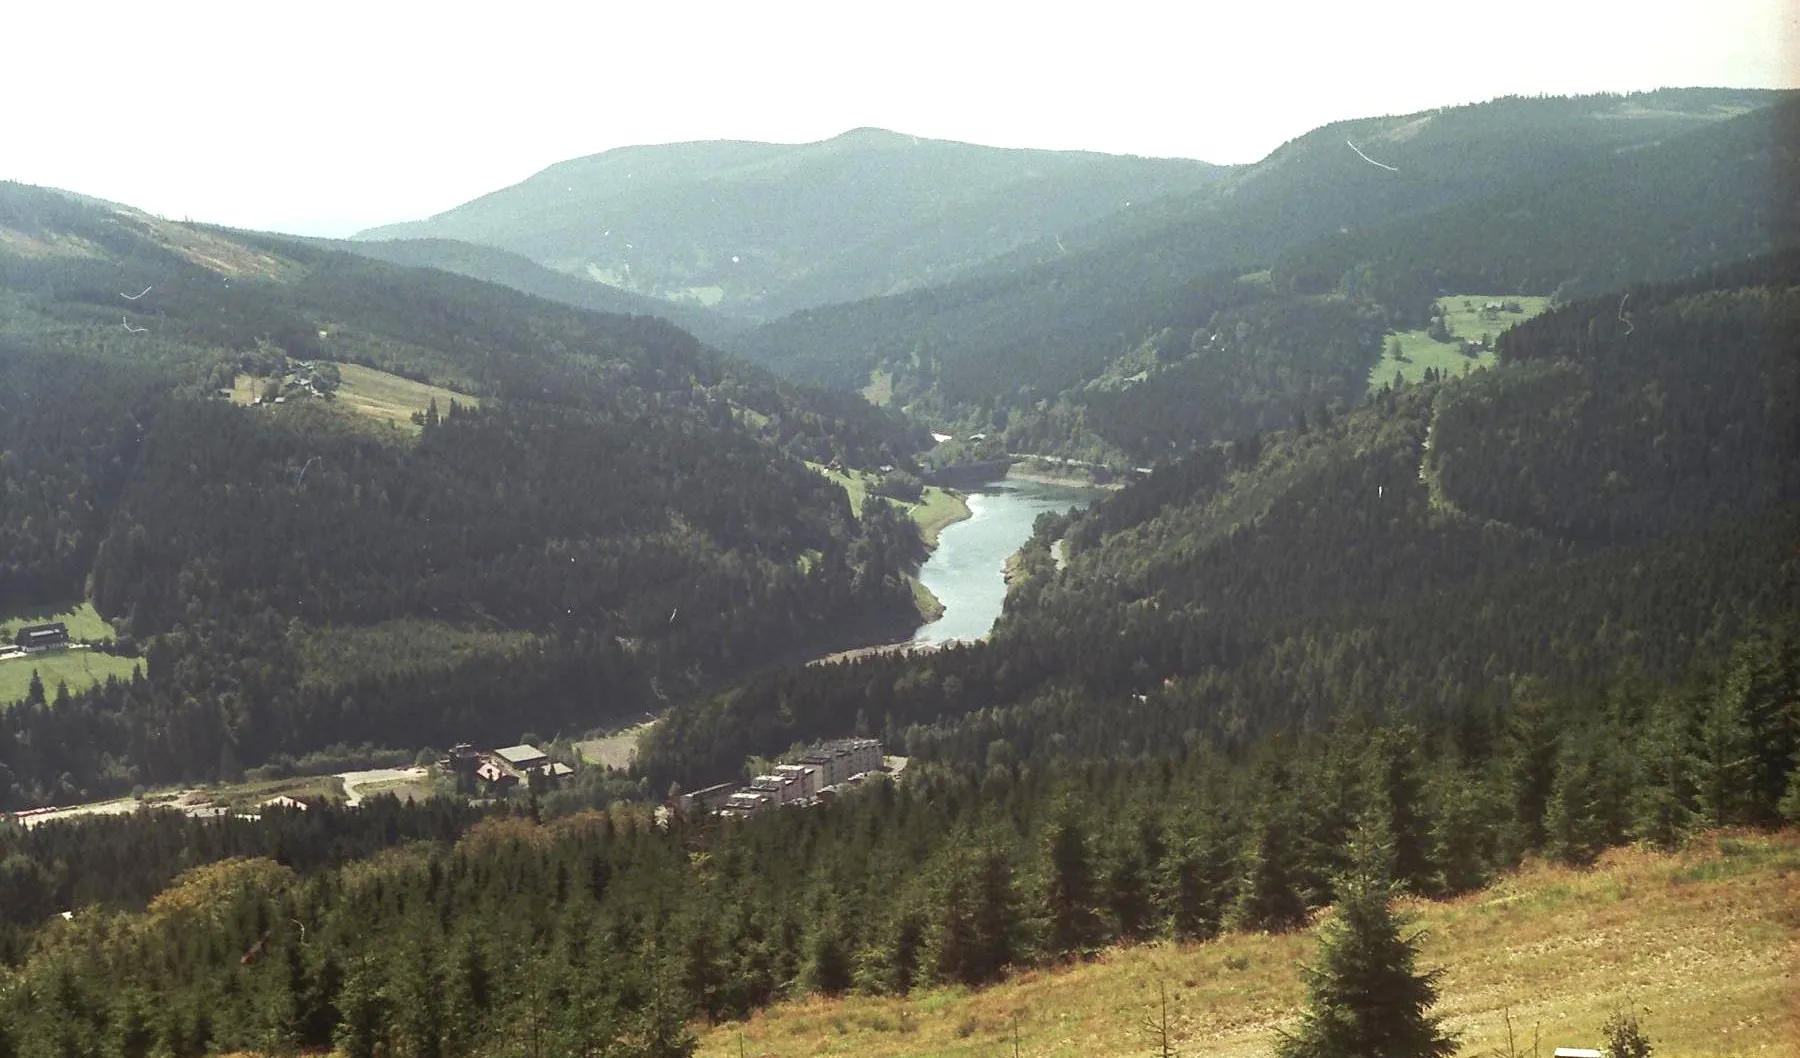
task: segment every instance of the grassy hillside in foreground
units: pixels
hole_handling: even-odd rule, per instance
[[[1719,837],[1672,855],[1617,849],[1588,871],[1533,864],[1484,891],[1441,903],[1417,902],[1415,927],[1426,931],[1420,966],[1445,969],[1438,1011],[1461,1037],[1461,1056],[1505,1052],[1507,1013],[1524,1054],[1538,1031],[1543,1055],[1558,1046],[1599,1046],[1599,1028],[1611,1010],[1634,1001],[1660,1058],[1688,1055],[1787,1055],[1800,1045],[1800,981],[1793,970],[1800,955],[1800,831]],[[1314,956],[1316,928],[1287,935],[1228,935],[1213,943],[1115,948],[1093,961],[1057,971],[1026,973],[986,990],[943,989],[901,998],[806,999],[769,1009],[746,1024],[725,1024],[702,1036],[699,1056],[733,1058],[744,1056],[990,1056],[1010,1053],[1016,1016],[1020,1055],[1101,1058],[1154,1053],[1141,1025],[1156,1003],[1158,982],[1167,985],[1175,1046],[1182,1055],[1267,1056],[1278,1029],[1294,1027],[1303,1002],[1299,966]]]

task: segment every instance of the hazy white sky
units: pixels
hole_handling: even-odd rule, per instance
[[[565,159],[628,144],[714,138],[809,141],[863,125],[981,143],[1249,161],[1323,122],[1520,94],[1620,91],[1671,85],[1800,87],[1800,5],[1788,0],[1518,0],[1490,5],[1397,0],[1027,3],[941,2],[800,4],[768,0],[470,4],[342,0],[127,3],[74,0],[3,0],[0,55],[0,178],[65,187],[172,216],[325,235],[432,214]]]

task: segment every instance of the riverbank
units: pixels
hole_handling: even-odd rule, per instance
[[[947,527],[971,516],[971,510],[963,493],[953,489],[939,486],[928,486],[920,503],[908,505],[909,514],[917,525],[928,550],[935,550],[941,532]]]

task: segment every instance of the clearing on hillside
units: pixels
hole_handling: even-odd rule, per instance
[[[944,527],[968,517],[970,513],[966,503],[958,493],[941,487],[928,485],[924,488],[920,502],[912,503],[889,500],[905,510],[917,524],[928,548],[935,548],[939,534]],[[810,467],[844,488],[853,511],[859,511],[870,488],[880,477],[879,473],[863,470],[833,470],[819,464],[808,462]]]
[[[118,657],[82,647],[0,660],[0,707],[23,701],[28,696],[32,673],[36,672],[44,687],[47,698],[53,701],[58,683],[65,683],[73,693],[104,682],[110,675],[127,681],[141,663],[138,659]]]
[[[628,769],[635,757],[640,738],[654,726],[657,721],[650,720],[604,737],[578,742],[573,746],[581,760],[589,764],[620,770]]]
[[[56,622],[65,624],[72,641],[99,641],[114,638],[115,631],[109,623],[97,613],[91,602],[84,601],[74,605],[56,604],[33,607],[18,607],[0,612],[0,645],[10,645],[19,629],[23,626]]]
[[[1518,1054],[1530,1054],[1535,1031],[1545,1057],[1557,1047],[1601,1047],[1601,1026],[1613,1010],[1634,1003],[1659,1056],[1792,1055],[1800,1038],[1800,915],[1793,898],[1800,879],[1800,831],[1708,837],[1677,855],[1619,848],[1589,871],[1533,864],[1484,891],[1440,903],[1407,901],[1425,935],[1419,966],[1444,968],[1439,1006],[1465,1057],[1505,1052],[1507,1015],[1518,1038]],[[1054,971],[1029,972],[981,992],[954,987],[899,997],[809,998],[777,1006],[744,1023],[719,1025],[704,1035],[697,1054],[709,1058],[817,1056],[984,1058],[1011,1053],[1016,1016],[1021,1053],[1039,1058],[1123,1058],[1155,1053],[1142,1027],[1166,985],[1175,1047],[1183,1055],[1268,1058],[1278,1029],[1295,1027],[1304,1002],[1299,966],[1317,953],[1316,929],[1284,935],[1230,935],[1199,945],[1157,944],[1111,950],[1093,961]]]
[[[356,364],[336,363],[341,381],[331,401],[341,409],[393,424],[414,434],[421,428],[412,419],[413,413],[423,413],[435,399],[440,414],[447,413],[450,401],[466,406],[479,407],[481,398]],[[287,402],[323,399],[279,385],[279,380],[242,373],[235,378],[229,400],[240,405],[255,405],[268,391],[273,381]]]
[[[37,672],[48,696],[53,697],[59,682],[66,683],[72,693],[105,681],[109,675],[128,680],[139,663],[137,659],[118,657],[87,649],[73,648],[38,654],[0,658],[0,707],[24,700],[28,693],[33,671]],[[10,647],[18,630],[27,625],[61,622],[66,624],[71,641],[78,642],[111,640],[116,632],[95,610],[91,603],[16,608],[0,614],[0,647]]]
[[[1457,294],[1438,299],[1437,305],[1447,322],[1449,341],[1439,341],[1426,330],[1398,332],[1385,338],[1382,355],[1370,372],[1368,387],[1370,393],[1392,383],[1397,373],[1409,383],[1419,381],[1428,367],[1452,376],[1493,365],[1495,358],[1491,341],[1503,331],[1544,312],[1550,301],[1545,296]],[[1477,353],[1464,351],[1464,342],[1475,342],[1486,346]],[[1397,343],[1401,360],[1393,354]]]
[[[414,412],[424,412],[435,399],[440,413],[447,413],[450,401],[467,406],[480,406],[479,398],[359,365],[343,363],[337,365],[342,380],[337,392],[337,402],[348,409],[416,431],[419,427],[411,421]]]

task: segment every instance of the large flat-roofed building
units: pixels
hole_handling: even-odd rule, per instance
[[[689,816],[717,811],[724,807],[731,796],[740,789],[741,784],[736,782],[725,782],[694,791],[680,794],[675,803],[676,809],[684,815]]]
[[[720,814],[732,818],[747,817],[776,804],[774,798],[770,795],[752,790],[740,790],[730,796],[720,810]]]
[[[749,785],[749,790],[772,797],[776,805],[785,805],[810,796],[810,792],[803,792],[803,784],[800,776],[773,774],[765,774],[754,778]]]
[[[515,771],[525,773],[548,764],[550,759],[541,751],[531,745],[520,745],[496,750],[494,755]]]
[[[807,798],[815,796],[822,784],[817,781],[822,773],[817,765],[788,763],[775,766],[771,771],[775,776],[798,784],[798,797]]]
[[[853,776],[881,769],[883,762],[881,742],[873,739],[841,739],[818,744],[806,752],[800,759],[801,764],[819,768],[819,773],[815,778],[815,789],[838,784]]]

